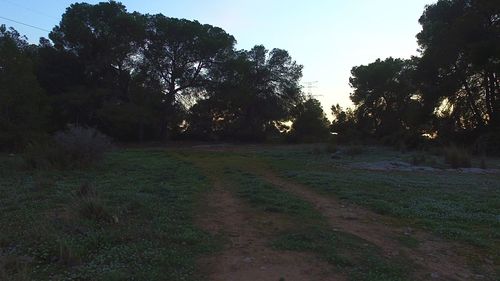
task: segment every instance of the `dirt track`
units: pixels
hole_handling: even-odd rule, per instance
[[[332,228],[355,235],[380,247],[384,252],[386,256],[404,256],[410,259],[417,265],[414,278],[418,280],[473,280],[483,278],[468,269],[469,267],[463,253],[470,252],[464,245],[448,242],[426,233],[412,229],[396,227],[386,223],[390,219],[355,205],[343,203],[331,197],[325,197],[313,192],[309,188],[282,178],[271,172],[268,171],[261,173],[264,178],[274,185],[301,197],[314,205],[322,214],[328,218]],[[414,249],[403,247],[394,239],[402,235],[409,235],[421,242],[418,247]],[[457,253],[456,249],[461,249],[461,253]],[[484,270],[493,271],[491,267]]]
[[[252,281],[260,280],[265,281],[292,280],[322,280],[327,281],[332,280],[347,280],[342,274],[333,272],[330,265],[317,259],[314,256],[295,252],[279,251],[270,248],[268,238],[274,227],[279,229],[282,223],[278,217],[269,215],[263,216],[248,208],[226,188],[223,182],[216,180],[213,189],[205,201],[207,212],[199,216],[199,224],[206,230],[213,234],[226,234],[230,240],[227,246],[220,254],[206,258],[201,261],[201,266],[208,275],[210,280],[219,281],[223,280]]]
[[[232,190],[226,186],[226,182],[206,166],[198,164],[213,181],[213,189],[206,199],[207,211],[199,216],[199,222],[202,227],[213,234],[225,234],[230,237],[230,243],[221,254],[203,259],[202,266],[213,280],[347,280],[346,276],[333,266],[319,260],[311,255],[294,252],[279,251],[269,248],[269,238],[275,230],[280,228],[281,221],[276,215],[267,213],[258,213],[249,208],[234,195]],[[476,254],[474,248],[461,244],[444,240],[423,231],[395,225],[390,217],[385,217],[362,207],[340,201],[330,196],[326,197],[319,194],[307,187],[279,176],[267,167],[253,163],[244,168],[258,175],[273,185],[302,198],[311,203],[328,219],[332,229],[352,234],[379,247],[387,257],[403,257],[412,261],[415,266],[412,280],[489,280],[486,276],[493,275],[494,269],[492,265],[485,265],[480,270],[481,274],[472,270],[465,257]],[[407,235],[419,241],[418,247],[404,247],[396,238]],[[218,146],[216,149],[206,149],[212,152],[228,151]]]

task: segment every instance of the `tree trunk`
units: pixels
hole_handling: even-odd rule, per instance
[[[473,94],[466,80],[464,78],[463,83],[463,85],[467,95],[467,100],[475,118],[478,125],[478,127],[484,127],[484,121],[482,117],[481,116],[480,111],[475,103],[474,99]]]
[[[498,86],[499,81],[498,81],[494,72],[489,72],[488,78],[489,82],[488,88],[490,93],[490,98],[491,114],[490,119],[491,117],[491,127],[496,128],[500,127],[500,104],[499,102],[500,90]]]

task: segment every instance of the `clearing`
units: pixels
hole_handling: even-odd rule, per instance
[[[56,171],[25,171],[20,157],[0,155],[0,280],[318,280],[497,280],[500,276],[500,175],[494,171],[500,167],[499,160],[488,160],[488,172],[427,168],[378,168],[381,163],[409,163],[411,155],[383,148],[367,147],[333,159],[320,145],[282,146],[259,146],[206,145],[192,147],[119,149],[110,153],[101,165],[86,170]]]

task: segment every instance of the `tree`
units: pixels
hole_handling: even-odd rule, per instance
[[[330,129],[332,133],[336,134],[339,141],[344,143],[351,142],[357,140],[361,137],[358,130],[358,126],[355,113],[351,108],[344,109],[338,104],[331,107],[333,119]]]
[[[350,97],[356,107],[355,112],[358,126],[364,134],[378,138],[387,138],[389,142],[392,135],[395,141],[399,138],[401,134],[421,134],[420,127],[423,121],[423,116],[421,116],[422,109],[420,101],[420,95],[413,81],[413,76],[417,59],[407,60],[389,58],[383,61],[379,59],[370,64],[354,67],[351,72],[350,83],[354,90]]]
[[[0,102],[0,149],[5,148],[21,148],[29,142],[43,134],[46,125],[48,109],[47,99],[34,74],[33,63],[27,52],[29,46],[25,38],[21,37],[17,31],[13,29],[7,30],[5,25],[0,25]]]
[[[182,97],[189,95],[194,91],[202,91],[206,83],[208,70],[215,65],[220,63],[222,59],[232,52],[235,41],[234,37],[228,34],[222,29],[207,24],[203,25],[196,21],[171,18],[159,14],[148,17],[146,30],[147,42],[144,48],[144,63],[148,70],[148,75],[157,81],[162,87],[163,97],[162,101],[163,113],[160,130],[161,135],[166,136],[170,126],[175,125],[170,123],[175,117],[175,108],[178,108]]]
[[[452,119],[456,130],[479,130],[499,128],[500,123],[500,6],[496,0],[441,0],[434,4],[427,6],[419,21],[422,26],[422,30],[417,36],[421,51],[422,57],[419,67],[419,78],[423,83],[423,100],[429,106],[437,108],[444,104],[450,105],[447,118]]]
[[[133,104],[134,98],[130,90],[134,88],[133,81],[134,73],[137,69],[137,63],[145,38],[145,20],[143,16],[137,13],[129,13],[122,4],[112,1],[92,5],[85,3],[72,4],[63,15],[61,21],[49,35],[54,44],[53,46],[46,42],[41,47],[39,74],[40,80],[54,98],[54,102],[60,117],[67,123],[97,126],[107,132],[118,124],[109,124],[118,116],[109,116],[114,112],[134,119],[139,111],[130,110],[138,107]],[[113,111],[108,110],[112,106]]]
[[[329,127],[330,123],[326,117],[320,102],[317,99],[309,98],[297,106],[294,113],[295,117],[294,121],[292,125],[290,135],[293,140],[298,141],[316,142],[326,140],[330,133]]]
[[[247,141],[264,139],[269,132],[276,132],[280,122],[291,120],[293,108],[301,102],[302,96],[299,83],[302,73],[302,66],[297,64],[285,50],[280,49],[266,50],[264,46],[256,46],[248,51],[237,51],[223,63],[218,65],[210,71],[210,82],[207,88],[207,98],[192,109],[192,116],[197,118],[190,120],[191,128],[196,128],[195,121],[202,117],[212,122],[204,124],[203,131],[210,131],[223,138],[230,138]],[[210,124],[210,128],[205,128]]]

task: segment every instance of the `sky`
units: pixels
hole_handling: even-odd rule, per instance
[[[407,58],[419,54],[415,36],[421,29],[418,20],[426,6],[438,0],[310,0],[306,1],[274,0],[121,0],[128,10],[152,14],[161,13],[169,17],[184,18],[221,27],[237,39],[237,49],[249,49],[258,44],[263,44],[267,49],[277,48],[286,49],[297,63],[304,65],[303,76],[303,84],[312,83],[311,93],[321,101],[325,110],[328,114],[332,105],[338,103],[342,106],[350,106],[349,94],[353,91],[349,85],[350,70],[354,66],[367,64],[379,58],[384,59],[388,57]],[[37,43],[40,37],[47,37],[48,33],[59,21],[66,8],[76,1],[66,0],[0,0],[0,24],[14,27],[22,34],[27,36],[30,42]],[[34,26],[45,30],[40,30],[3,19],[6,18]],[[88,0],[87,4],[101,2]]]

